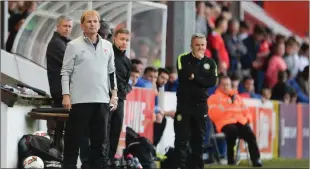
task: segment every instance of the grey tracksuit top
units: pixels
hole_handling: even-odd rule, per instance
[[[63,64],[61,72],[62,78],[62,94],[70,94],[71,104],[84,103],[109,103],[110,99],[109,95],[110,87],[109,74],[113,73],[115,75],[115,71],[114,54],[112,44],[98,36],[99,40],[97,46],[95,47],[88,38],[83,35],[68,43],[63,60]],[[115,90],[116,88],[116,76],[114,78]]]

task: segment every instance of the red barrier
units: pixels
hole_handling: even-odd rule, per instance
[[[148,89],[138,88],[134,88],[127,96],[127,100],[125,101],[124,110],[124,117],[123,126],[121,134],[120,139],[118,150],[122,150],[125,146],[125,141],[126,127],[128,126],[130,127],[137,132],[142,136],[146,137],[152,141],[153,141],[153,128],[154,114],[155,98],[155,94],[152,90]]]

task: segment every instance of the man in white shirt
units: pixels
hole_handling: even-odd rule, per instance
[[[63,168],[76,168],[79,148],[83,138],[89,132],[90,144],[89,168],[107,168],[108,152],[108,123],[110,110],[113,111],[117,108],[117,88],[115,72],[114,55],[112,44],[106,40],[102,39],[98,34],[100,16],[97,11],[90,10],[84,12],[81,17],[81,27],[83,31],[83,35],[75,39],[68,43],[63,62],[63,66],[61,71],[62,81],[63,106],[70,111],[69,118],[66,127],[64,143],[65,143]],[[112,97],[108,96],[111,89]]]

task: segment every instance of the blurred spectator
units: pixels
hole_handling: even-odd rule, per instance
[[[246,39],[249,35],[250,29],[248,23],[245,21],[241,21],[240,23],[240,27],[239,36],[240,40],[242,40]]]
[[[242,69],[245,70],[245,73],[250,73],[247,71],[251,70],[251,74],[255,79],[254,78],[255,84],[255,91],[259,94],[264,84],[264,76],[265,74],[262,67],[265,59],[269,53],[269,49],[268,44],[264,44],[262,49],[262,43],[265,39],[266,32],[265,31],[264,27],[260,25],[255,25],[253,34],[251,35],[243,41],[247,49],[247,54],[242,57],[241,60]],[[268,45],[265,48],[264,45]]]
[[[177,71],[174,67],[170,72],[169,77],[169,79],[166,85],[165,86],[165,91],[177,92],[175,91],[177,91],[178,83],[178,78]]]
[[[262,101],[264,102],[270,100],[271,96],[271,89],[267,88],[263,88],[262,91]]]
[[[139,58],[143,64],[143,65],[147,66],[145,65],[151,65],[151,63],[149,63],[149,61],[151,54],[151,41],[147,38],[142,38],[138,40],[138,51],[136,52],[138,60]]]
[[[133,66],[132,65],[130,78],[129,83],[130,84],[132,85],[130,86],[135,86],[140,76],[140,72],[137,67]]]
[[[230,77],[232,85],[232,89],[238,91],[239,86],[240,82],[240,75],[236,72],[234,73],[230,76]]]
[[[253,34],[247,37],[243,42],[247,49],[247,54],[241,58],[242,69],[247,70],[245,69],[250,69],[252,66],[252,62],[256,61],[257,55],[261,46],[261,44],[265,37],[265,31],[263,27],[258,25],[257,24],[254,28],[254,30]]]
[[[241,57],[242,56],[246,54],[247,50],[243,43],[240,39],[238,35],[239,31],[239,21],[235,19],[229,21],[228,32],[223,36],[226,48],[230,58],[230,72],[234,72],[242,68],[239,62]]]
[[[137,68],[137,69],[140,73],[140,75],[143,71],[143,62],[142,64],[141,60],[137,59],[131,59],[132,66]]]
[[[166,118],[163,116],[169,116],[173,118],[175,113],[174,111],[168,112],[164,112],[158,105],[158,97],[156,97],[155,102],[155,109],[156,119],[154,123],[154,140],[153,142],[154,146],[157,146],[161,139],[163,135],[165,127],[166,127]],[[158,71],[158,76],[156,84],[158,92],[159,90],[159,88],[164,87],[168,81],[169,76],[169,72],[167,69],[163,68],[159,68]]]
[[[6,50],[7,52],[11,52],[14,42],[16,36],[18,32],[18,31],[24,23],[25,19],[25,18],[20,15],[19,15],[14,18],[19,21],[15,23],[14,27],[15,28],[11,30],[8,37],[6,44]]]
[[[106,39],[112,43],[113,43],[112,40],[112,33],[111,28],[110,24],[111,25],[109,21],[104,20],[100,20],[100,28],[98,32],[100,36],[101,35],[103,39]]]
[[[289,92],[290,98],[290,104],[296,104],[298,99],[297,94],[294,90],[292,90]]]
[[[267,87],[272,88],[276,85],[277,82],[278,72],[287,70],[287,66],[283,58],[283,56],[285,51],[285,47],[284,43],[278,43],[280,44],[275,44],[274,49],[274,54],[269,61],[266,73],[266,83]]]
[[[287,82],[288,79],[288,75],[286,71],[279,71],[277,75],[277,82],[272,89],[272,94],[271,99],[273,100],[277,100],[284,101],[286,92],[287,93],[289,93],[290,90],[292,90],[290,86],[289,86]]]
[[[220,72],[225,73],[229,67],[229,58],[228,53],[226,49],[224,41],[222,37],[222,34],[226,33],[228,21],[222,17],[220,17],[216,20],[215,25],[215,30],[209,35],[208,40],[208,46],[212,54],[212,58],[216,61],[217,65],[219,66]]]
[[[167,69],[163,68],[159,68],[158,71],[158,76],[155,83],[156,85],[156,89],[158,93],[160,88],[165,86],[169,78],[169,71]],[[163,110],[163,109],[160,108],[158,104],[158,96],[156,96],[155,101],[155,110],[156,118],[155,123],[161,123],[163,119],[165,114]],[[157,139],[158,137],[156,146],[160,140],[161,137],[163,133],[157,133]],[[156,129],[154,127],[154,133]],[[162,127],[156,126],[160,128]],[[157,132],[159,132],[158,130]],[[155,136],[155,133],[154,134]]]
[[[211,14],[211,20],[215,25],[216,28],[216,23],[215,23],[217,19],[221,16],[222,11],[221,6],[217,5],[219,4],[214,3],[213,6]]]
[[[207,22],[205,14],[206,6],[204,2],[200,1],[196,1],[196,30],[195,28],[196,32],[196,33],[200,33],[205,35],[206,37],[208,32],[207,26]]]
[[[276,44],[279,44],[284,43],[284,45],[286,41],[286,37],[285,36],[281,34],[276,34],[278,35],[275,35],[274,43],[272,45],[271,43],[271,48],[270,48],[273,53],[271,53],[268,58],[269,59],[268,62],[265,63],[268,63],[272,55],[273,54],[274,54],[275,50],[276,49],[274,49]],[[268,66],[268,65],[269,64],[265,65]],[[267,67],[266,68],[267,70]]]
[[[232,19],[232,15],[228,7],[224,6],[222,8],[222,12],[221,16],[225,18],[227,20],[231,20]]]
[[[240,96],[246,98],[255,98],[260,99],[263,97],[260,95],[255,93],[254,80],[251,76],[246,76],[247,77],[244,77],[242,85],[241,83],[241,88],[239,85]]]
[[[290,104],[291,101],[290,92],[288,91],[287,90],[285,94],[284,92],[284,96],[283,100],[284,104]]]
[[[301,72],[303,71],[305,67],[309,65],[309,44],[307,43],[303,43],[300,48],[299,55],[299,71]]]
[[[8,9],[9,7],[8,11],[10,15],[13,15],[19,13],[18,5],[17,2],[13,1],[8,1]]]
[[[154,126],[154,145],[156,146],[159,142],[161,137],[162,137],[164,129],[166,125],[166,119],[162,116],[167,115],[172,117],[174,116],[174,112],[163,112],[163,111],[158,105],[158,96],[156,96],[155,101],[155,108],[156,120]],[[169,72],[167,69],[163,68],[159,68],[158,71],[158,77],[156,81],[156,87],[158,92],[159,92],[159,88],[163,87],[167,84],[169,77]],[[160,123],[162,124],[157,124]],[[161,117],[158,117],[159,116]]]
[[[286,41],[286,37],[285,36],[281,34],[277,34],[275,38],[275,43],[285,43]]]
[[[205,18],[207,22],[207,32],[206,36],[209,35],[210,32],[213,32],[210,30],[213,30],[215,26],[214,19],[212,16],[212,12],[214,8],[214,2],[210,1],[206,1],[205,4],[206,5],[205,12]]]
[[[296,39],[292,38],[290,38],[286,41],[285,46],[285,54],[284,59],[291,74],[291,77],[296,77],[299,71],[299,57],[297,53],[298,53],[299,44]]]
[[[15,25],[19,22],[20,18],[24,18],[28,17],[29,14],[34,11],[37,7],[37,2],[35,1],[21,1],[23,2],[18,2],[17,7],[18,5],[18,12],[11,15],[8,22],[9,28],[9,32],[14,31],[14,29]],[[16,10],[14,11],[16,12]]]
[[[149,64],[155,67],[158,68],[161,66],[161,54],[162,50],[161,52],[162,36],[162,32],[160,31],[158,32],[156,32],[154,38],[153,38],[155,43],[154,44],[153,49],[153,53],[150,58],[148,62],[151,63]]]
[[[130,57],[131,59],[135,59],[136,58],[136,54],[134,50],[132,49],[130,49]]]
[[[297,101],[303,103],[308,103],[309,105],[309,66],[306,66],[303,71],[303,72],[298,73],[297,77],[292,79],[288,81],[289,85],[297,92]]]
[[[135,86],[138,87],[153,89],[153,85],[154,79],[156,80],[158,75],[157,74],[157,70],[153,67],[146,67],[144,71],[144,75],[138,79],[138,80]]]
[[[266,27],[266,40],[268,44],[268,46],[272,46],[272,45],[275,41],[276,36],[275,35],[272,29],[268,27]]]

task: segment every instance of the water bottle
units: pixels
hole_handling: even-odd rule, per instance
[[[120,168],[121,166],[121,158],[119,157],[114,157],[113,164],[112,166],[116,168]]]
[[[137,157],[134,157],[133,159],[134,163],[134,167],[137,169],[142,169],[143,168]]]
[[[134,167],[135,169],[135,165],[134,160],[132,154],[128,154],[126,157],[126,164],[127,168],[133,169]]]

